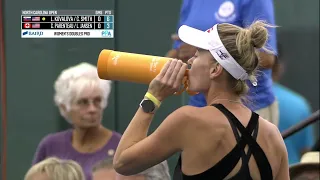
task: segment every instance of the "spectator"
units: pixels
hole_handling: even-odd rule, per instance
[[[320,156],[319,155],[319,151],[315,151],[313,152],[309,152],[303,155],[300,162],[297,163],[291,166],[290,167],[290,176],[291,180],[319,180],[320,176],[320,164],[319,160]]]
[[[54,180],[86,180],[82,169],[80,165],[74,161],[70,160],[63,160],[53,157],[44,160],[32,166],[28,171],[25,176],[24,180],[49,180],[47,179]]]
[[[79,163],[83,169],[87,180],[91,180],[91,174],[92,166],[102,159],[113,156],[122,135],[105,127],[101,123],[103,116],[103,111],[107,106],[108,99],[111,89],[111,82],[106,80],[99,79],[96,67],[87,63],[82,63],[66,69],[62,71],[55,83],[55,95],[54,97],[55,103],[58,107],[62,116],[71,124],[73,128],[60,132],[49,134],[42,139],[38,146],[34,157],[33,164],[35,164],[47,158],[53,156],[63,159],[70,159]]]
[[[273,1],[271,0],[223,0],[219,1],[211,0],[183,0],[180,13],[180,19],[178,24],[178,28],[183,25],[187,25],[200,30],[204,31],[218,23],[230,23],[241,27],[245,27],[252,23],[255,20],[263,20],[270,24],[275,24]],[[278,104],[272,90],[272,83],[271,72],[275,59],[275,55],[277,52],[276,33],[275,29],[269,29],[269,36],[267,48],[273,52],[265,51],[259,54],[261,59],[259,72],[257,75],[257,87],[248,82],[250,90],[247,97],[246,106],[277,126],[279,117],[278,112]],[[196,53],[196,48],[182,42],[176,34],[172,36],[174,42],[172,50],[168,52],[167,56],[184,60],[185,61],[192,57]],[[200,107],[206,106],[208,105],[203,94],[201,93],[190,97],[189,105]]]

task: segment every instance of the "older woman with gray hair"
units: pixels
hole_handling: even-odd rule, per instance
[[[59,109],[61,114],[72,126],[72,128],[67,130],[47,135],[41,141],[38,146],[34,157],[33,164],[35,164],[49,157],[55,156],[61,159],[68,159],[73,160],[80,164],[84,171],[87,180],[92,180],[92,166],[102,159],[113,156],[121,137],[120,134],[104,127],[101,123],[103,116],[103,112],[106,107],[111,89],[111,81],[102,80],[98,77],[96,67],[87,63],[81,63],[77,65],[63,70],[57,79],[54,85],[55,91],[54,101]]]

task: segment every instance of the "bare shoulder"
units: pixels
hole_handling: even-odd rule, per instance
[[[277,128],[274,124],[263,118],[264,117],[259,116],[259,123],[263,126],[265,127],[263,128],[266,128],[270,130],[275,130],[273,129]]]
[[[183,127],[189,127],[192,129],[198,128],[199,126],[203,126],[208,127],[208,122],[212,125],[220,122],[222,121],[212,121],[212,119],[217,119],[222,114],[215,108],[209,107],[196,107],[187,105],[181,107],[173,112],[170,116],[176,121],[178,121],[180,125],[183,124]],[[208,118],[208,117],[212,117],[213,118]]]
[[[271,142],[275,145],[275,148],[280,149],[286,148],[285,147],[284,142],[280,132],[277,126],[272,123],[261,117],[260,117],[259,121],[261,130],[265,133],[265,138],[267,138],[272,141],[268,141]]]
[[[197,112],[199,108],[187,105],[185,106],[183,106],[177,109],[170,114],[171,115],[181,118],[184,119],[188,117],[192,117],[193,112],[194,113],[198,113]]]
[[[207,112],[208,112],[207,107],[196,107],[188,105],[184,106],[183,106],[174,111],[172,114],[173,115],[184,121],[192,121],[198,119],[198,120],[202,119],[203,116],[206,116]],[[214,108],[210,110],[211,112],[214,111]]]
[[[262,128],[264,132],[268,133],[268,135],[273,136],[275,136],[276,139],[279,135],[279,131],[277,126],[265,119],[260,116],[259,120],[260,126],[259,128]]]
[[[183,106],[177,109],[170,114],[167,119],[173,119],[169,121],[171,121],[180,122],[178,123],[183,123],[192,122],[192,118],[193,120],[196,115],[194,115],[200,112],[198,112],[200,108],[195,107],[187,105],[188,106]]]

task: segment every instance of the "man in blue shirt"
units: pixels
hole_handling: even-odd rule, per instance
[[[273,74],[272,74],[274,82],[273,86],[273,90],[277,99],[279,103],[279,110],[280,114],[279,127],[280,133],[287,129],[299,123],[308,117],[312,114],[310,106],[304,97],[288,88],[278,83],[279,80],[283,71],[283,62],[281,58],[280,61],[276,61],[273,70]],[[314,145],[314,139],[313,128],[311,125],[301,130],[285,139],[285,142],[288,154],[289,160],[289,164],[294,164],[300,162],[301,156],[307,151]],[[281,56],[280,50],[279,52],[279,59]]]
[[[242,27],[246,27],[256,20],[264,20],[271,25],[275,25],[273,4],[272,0],[184,0],[181,7],[180,18],[178,28],[182,25],[187,25],[204,31],[218,23],[225,23],[223,22],[234,24]],[[276,53],[277,53],[276,32],[274,28],[269,30],[270,36],[268,42],[267,48],[275,53],[269,54],[265,52],[260,52],[261,63],[260,73],[257,74],[258,85],[255,88],[251,83],[247,83],[250,89],[248,96],[249,103],[245,103],[250,109],[256,112],[261,116],[273,123],[277,125],[278,123],[278,105],[272,90],[272,80],[271,75]],[[169,51],[167,55],[168,57],[177,58],[185,61],[192,57],[195,53],[196,49],[180,41],[177,36],[173,36],[174,41],[173,49]],[[199,94],[190,97],[189,104],[194,106],[201,107],[206,106],[207,103],[203,94]]]

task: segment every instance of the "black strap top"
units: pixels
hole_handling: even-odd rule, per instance
[[[258,135],[259,119],[259,115],[254,112],[253,111],[247,127],[244,127],[238,119],[227,109],[221,104],[215,104],[211,105],[218,109],[226,116],[229,121],[236,139],[237,143],[233,149],[215,165],[206,171],[199,174],[190,176],[184,175],[181,169],[181,154],[174,172],[173,180],[205,180],[210,179],[221,180],[225,178],[234,168],[241,158],[242,162],[242,165],[238,173],[229,180],[252,180],[248,164],[252,154],[256,161],[260,174],[261,180],[273,180],[272,170],[268,160],[264,152],[256,141],[257,133]],[[249,146],[247,154],[244,149],[247,144]],[[241,138],[238,132],[239,129],[241,136]],[[253,136],[250,135],[253,133]]]

